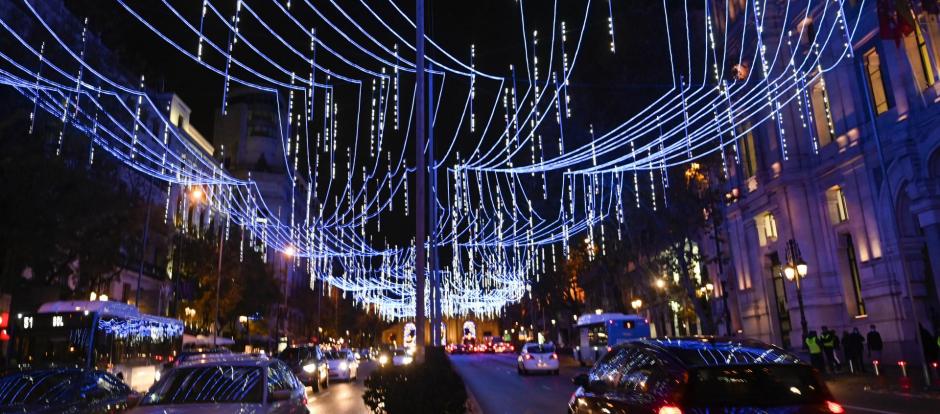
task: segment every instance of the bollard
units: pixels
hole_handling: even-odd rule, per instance
[[[897,362],[901,370],[901,376],[898,382],[901,389],[906,391],[911,389],[911,379],[907,376],[906,366],[907,362],[902,360]]]
[[[855,374],[854,364],[852,360],[851,359],[848,361],[849,365],[850,373],[853,374]]]
[[[940,363],[939,365],[936,361],[931,363],[932,375],[933,378],[932,382],[934,386],[940,386]]]
[[[880,361],[876,360],[873,360],[872,363],[873,364],[874,372],[876,376],[880,376],[880,371],[879,369]]]

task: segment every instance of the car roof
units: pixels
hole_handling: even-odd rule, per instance
[[[752,339],[703,336],[695,337],[659,338],[651,338],[634,341],[619,346],[622,347],[636,347],[650,349],[659,353],[669,355],[678,363],[686,368],[693,368],[736,365],[779,365],[806,364],[796,356],[776,346]]]
[[[201,354],[180,364],[179,368],[184,368],[200,366],[250,366],[265,367],[273,363],[275,360],[255,354]]]

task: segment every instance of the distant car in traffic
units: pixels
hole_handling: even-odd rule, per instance
[[[403,366],[411,364],[413,361],[413,356],[411,351],[403,348],[399,348],[392,351],[392,362],[391,360],[393,366]]]
[[[538,372],[549,373],[557,376],[559,372],[559,361],[554,344],[550,343],[546,343],[540,344],[531,342],[524,345],[517,359],[517,372],[521,375],[526,375]]]
[[[703,337],[697,338],[643,339],[614,347],[587,373],[573,378],[578,387],[569,402],[569,414],[618,413],[667,413],[671,414],[717,412],[843,413],[843,409],[835,400],[815,370],[784,350],[758,341]]]
[[[133,394],[130,388],[116,377],[103,371],[78,368],[50,368],[16,372],[0,377],[0,413],[33,413],[37,414],[118,412],[125,409],[130,405]]]
[[[329,368],[325,356],[318,345],[304,345],[300,346],[287,348],[275,357],[284,362],[304,385],[310,385],[315,393],[329,387]]]
[[[357,379],[358,375],[358,363],[353,353],[348,350],[329,350],[324,353],[327,362],[330,381],[337,380],[351,381]]]
[[[251,355],[234,354],[208,356],[179,366],[166,373],[141,400],[139,406],[128,412],[135,414],[233,413],[308,413],[304,387],[283,361]]]

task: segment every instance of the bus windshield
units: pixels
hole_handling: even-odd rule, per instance
[[[588,332],[588,341],[590,346],[604,347],[608,345],[608,333],[606,327],[603,323],[598,324],[587,326]]]
[[[88,348],[91,340],[91,329],[92,317],[81,313],[46,315],[25,316],[20,318],[16,321],[16,332],[14,336],[13,353],[11,357],[16,363],[29,365],[34,367],[53,366],[76,366],[83,367],[87,365]]]

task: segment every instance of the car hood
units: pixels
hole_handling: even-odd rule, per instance
[[[166,405],[140,406],[125,412],[128,414],[184,414],[188,413],[211,414],[221,414],[225,413],[242,414],[261,414],[269,412],[271,405],[257,404],[179,404],[177,405]]]

